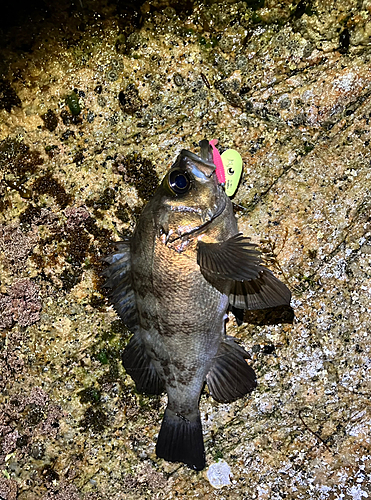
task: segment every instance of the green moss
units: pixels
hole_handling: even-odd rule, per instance
[[[139,404],[140,408],[147,408],[150,406],[152,406],[152,403],[151,398],[147,397],[142,394],[135,391],[137,395],[137,401]],[[154,397],[156,397],[155,395]]]
[[[251,15],[251,20],[254,24],[258,24],[263,22],[263,21],[261,17],[257,12],[253,12],[252,17]]]
[[[127,49],[126,42],[127,38],[125,34],[123,33],[121,33],[117,38],[115,44],[116,51],[119,53],[125,54]]]
[[[305,142],[304,145],[304,150],[305,154],[307,154],[313,150],[314,149],[314,145],[308,142]]]
[[[113,365],[117,363],[117,360],[119,360],[123,351],[123,346],[120,339],[115,336],[109,340],[105,340],[105,341],[98,344],[93,348],[92,356],[96,359],[103,364],[109,364]]]
[[[213,48],[217,46],[219,43],[217,37],[213,37],[209,39],[208,39],[203,36],[199,38],[199,44],[203,47],[207,49]]]
[[[79,96],[73,91],[70,95],[65,98],[65,102],[69,108],[70,111],[73,116],[76,116],[80,114],[81,110],[80,104],[79,101]]]
[[[106,350],[105,349],[101,349],[96,355],[96,359],[102,363],[103,364],[108,364],[108,355]]]

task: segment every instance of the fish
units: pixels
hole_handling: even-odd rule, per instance
[[[206,467],[205,451],[199,407],[200,397],[206,382],[210,395],[220,403],[233,402],[251,392],[257,385],[256,374],[248,362],[249,354],[234,338],[226,334],[227,310],[235,311],[261,309],[290,304],[291,291],[264,266],[261,254],[257,246],[239,232],[231,201],[217,179],[211,146],[205,138],[200,143],[200,155],[183,149],[140,215],[131,238],[117,242],[115,251],[104,259],[109,265],[103,272],[111,302],[124,323],[133,334],[122,355],[123,366],[134,381],[139,392],[155,395],[167,393],[167,403],[156,445],[156,456],[170,462],[180,462],[195,470],[202,470]]]

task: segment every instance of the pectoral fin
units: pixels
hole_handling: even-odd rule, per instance
[[[135,382],[138,392],[144,392],[148,394],[160,394],[163,392],[164,388],[163,384],[156,371],[141,339],[138,334],[134,334],[124,351],[122,358],[123,365],[128,374],[132,377]]]
[[[236,342],[232,337],[226,337],[221,344],[212,366],[206,377],[206,381],[212,396],[217,402],[232,402],[242,397],[253,390],[257,385],[255,372],[245,360],[249,358],[249,354],[240,346]]]
[[[290,290],[266,268],[260,266],[260,272],[258,277],[249,281],[235,281],[232,287],[229,297],[229,301],[231,306],[236,309],[255,310],[290,304],[291,296]]]
[[[249,238],[244,237],[242,234],[237,234],[226,241],[219,243],[205,243],[199,240],[198,249],[197,261],[202,271],[213,274],[222,279],[229,279],[239,281],[256,279],[262,271],[260,253],[256,248],[256,246],[250,243]]]
[[[101,274],[107,278],[106,282],[103,286],[111,289],[109,297],[116,311],[122,319],[126,326],[133,331],[138,323],[137,312],[134,294],[131,285],[131,269],[130,246],[129,241],[121,241],[116,244],[117,248],[116,252],[103,259],[106,263],[111,264]]]

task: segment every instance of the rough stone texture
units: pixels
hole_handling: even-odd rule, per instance
[[[0,371],[0,497],[8,499],[140,499],[161,498],[330,499],[361,500],[371,497],[370,406],[371,191],[370,138],[371,100],[371,1],[281,2],[270,0],[253,2],[152,0],[139,7],[86,0],[79,2],[38,3],[23,14],[10,6],[2,10],[0,68]],[[200,398],[208,465],[223,459],[231,469],[230,484],[215,490],[207,478],[207,471],[196,473],[179,464],[170,464],[156,458],[153,448],[167,399],[137,395],[119,360],[129,336],[100,290],[101,259],[121,233],[129,235],[144,203],[181,148],[194,150],[203,137],[219,139],[220,148],[237,148],[244,160],[244,176],[235,198],[241,230],[273,255],[270,267],[292,288],[296,319],[294,325],[237,327],[231,317],[227,329],[249,348],[260,385],[252,395],[227,406],[215,403],[206,393]]]

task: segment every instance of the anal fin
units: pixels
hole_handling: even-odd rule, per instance
[[[242,397],[253,390],[257,384],[255,372],[245,360],[249,357],[248,353],[240,346],[236,342],[232,337],[226,337],[222,342],[216,355],[212,366],[206,377],[206,381],[211,395],[216,401],[224,403],[234,401]]]
[[[155,395],[160,394],[164,391],[164,386],[159,376],[158,375],[150,357],[146,352],[144,344],[138,334],[134,334],[129,343],[126,347],[122,356],[123,365],[128,374],[132,377],[135,382],[138,392],[142,392]]]

